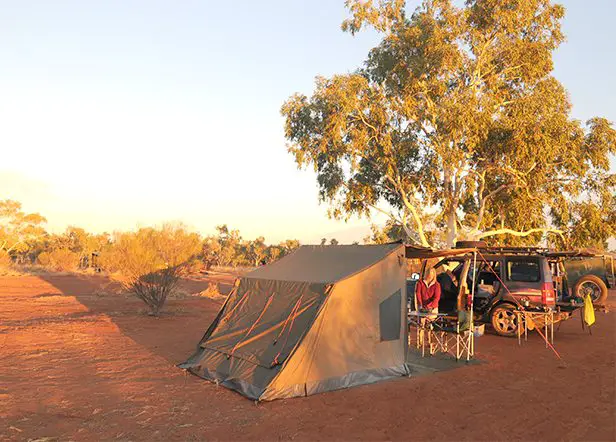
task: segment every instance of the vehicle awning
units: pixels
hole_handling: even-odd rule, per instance
[[[464,255],[475,252],[478,250],[475,248],[467,248],[445,249],[437,250],[429,248],[416,246],[412,245],[405,245],[405,257],[408,259],[423,259],[438,258],[454,256]]]

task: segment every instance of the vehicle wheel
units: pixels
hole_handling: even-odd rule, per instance
[[[457,241],[455,245],[456,248],[487,248],[487,243],[484,241],[466,241],[462,240],[464,241]]]
[[[516,316],[514,312],[515,308],[513,305],[507,304],[502,304],[497,306],[492,310],[491,321],[492,326],[496,333],[502,336],[511,337],[517,336],[518,325]]]
[[[594,275],[586,275],[578,280],[574,288],[574,292],[577,297],[584,299],[587,294],[590,294],[593,304],[603,305],[607,299],[608,293],[608,289],[604,282],[598,277]]]

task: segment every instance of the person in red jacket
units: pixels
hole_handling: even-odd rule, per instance
[[[416,286],[416,297],[419,311],[427,312],[428,314],[420,320],[421,325],[418,338],[423,348],[425,336],[425,327],[430,323],[437,318],[438,310],[438,306],[441,294],[441,286],[436,280],[436,272],[434,268],[429,268],[423,279],[419,281]],[[435,345],[432,341],[432,333],[428,332],[427,338],[430,354],[435,354]]]
[[[417,284],[416,292],[417,296],[417,301],[419,308],[435,314],[438,313],[438,307],[441,294],[441,289],[440,285],[436,280],[436,272],[434,268],[429,268],[423,280],[420,280]]]

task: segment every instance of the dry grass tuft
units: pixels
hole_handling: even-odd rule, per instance
[[[221,300],[227,297],[221,293],[219,287],[218,283],[209,282],[208,288],[196,294],[196,296],[209,298],[215,300]]]

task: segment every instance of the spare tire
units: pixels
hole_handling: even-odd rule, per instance
[[[589,293],[594,304],[599,305],[604,305],[608,295],[608,290],[606,285],[602,279],[594,275],[586,275],[579,279],[576,283],[573,291],[574,295],[583,299]]]
[[[455,245],[456,248],[479,248],[483,249],[487,248],[487,243],[484,241],[457,241]]]

